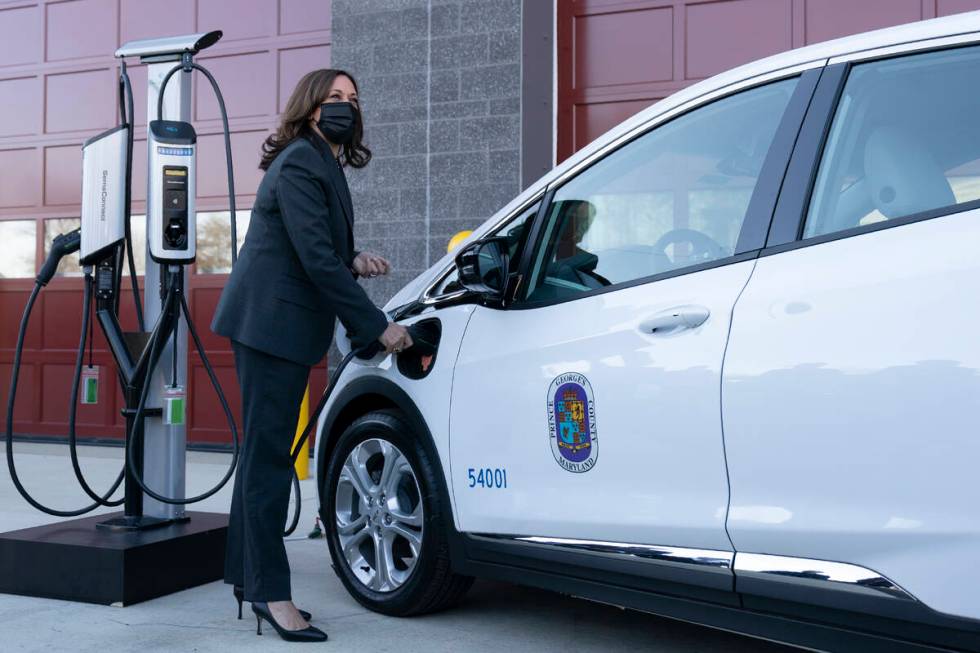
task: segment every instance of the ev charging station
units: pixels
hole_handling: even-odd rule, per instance
[[[126,605],[222,578],[228,515],[186,511],[184,506],[212,496],[228,482],[237,466],[239,443],[233,418],[198,337],[183,293],[187,280],[186,265],[194,261],[196,237],[195,200],[197,138],[191,123],[191,74],[196,69],[208,78],[218,99],[223,119],[231,212],[232,260],[236,259],[235,197],[227,116],[218,84],[207,70],[192,60],[195,54],[220,40],[222,33],[214,32],[129,42],[115,52],[120,61],[120,112],[124,123],[89,140],[83,145],[81,230],[58,237],[33,289],[21,322],[7,406],[7,460],[13,482],[23,497],[34,507],[54,516],[82,518],[0,534],[0,592],[110,604]],[[29,494],[17,476],[12,448],[12,419],[23,339],[35,298],[55,273],[59,259],[77,250],[85,273],[83,326],[71,399],[69,446],[76,477],[93,504],[77,510],[57,510],[43,505]],[[126,443],[124,468],[108,492],[100,494],[90,488],[78,467],[74,423],[79,374],[93,303],[96,318],[113,354],[126,402]],[[231,426],[234,448],[231,464],[219,485],[195,497],[186,497],[186,426],[183,417],[186,405],[188,334],[196,345]],[[142,303],[136,286],[129,226],[133,140],[133,100],[124,59],[136,57],[147,66],[147,260]],[[127,253],[139,323],[137,332],[123,332],[118,321],[123,263]],[[124,506],[123,513],[81,517],[99,506]],[[125,491],[122,499],[109,499],[122,482]]]

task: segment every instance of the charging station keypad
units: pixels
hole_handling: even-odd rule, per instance
[[[182,250],[187,248],[187,229],[188,219],[187,210],[188,170],[187,166],[164,166],[162,183],[163,191],[163,227],[162,240],[164,249],[173,250]]]

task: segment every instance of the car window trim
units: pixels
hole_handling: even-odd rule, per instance
[[[920,54],[980,45],[980,33],[975,31],[925,39],[890,45],[872,49],[860,50],[835,56],[829,59],[828,65],[843,63],[857,64]]]
[[[783,76],[766,75],[741,82],[730,85],[716,93],[701,97],[663,116],[658,116],[623,138],[611,144],[565,174],[549,183],[528,239],[532,246],[525,246],[520,268],[521,280],[528,279],[533,261],[533,254],[541,245],[541,240],[554,195],[562,187],[607,157],[657,128],[700,108],[737,94],[795,78],[799,80],[790,97],[765,157],[759,178],[764,174],[786,172],[795,143],[802,128],[806,111],[819,84],[824,66],[807,65],[781,71]],[[781,175],[763,185],[756,183],[736,245],[736,252],[731,256],[599,288],[570,297],[537,302],[517,301],[524,287],[516,287],[508,299],[506,308],[518,310],[548,306],[580,299],[744,261],[758,256],[764,245],[764,236],[768,230],[783,180]],[[742,233],[750,220],[759,224],[753,226],[755,234],[743,240]]]
[[[760,257],[764,257],[811,246],[866,234],[934,219],[951,216],[980,209],[980,198],[970,201],[929,210],[897,218],[890,219],[810,237],[768,247],[760,253]]]
[[[821,76],[802,124],[777,201],[765,245],[765,249],[781,246],[799,239],[810,197],[824,148],[850,67],[848,62],[826,66]]]
[[[825,68],[806,70],[800,77],[798,84],[787,105],[764,161],[747,209],[745,218],[736,241],[735,254],[761,250],[765,245],[781,190],[806,116]]]
[[[804,238],[804,230],[817,176],[825,153],[826,141],[840,106],[841,98],[851,71],[855,65],[949,50],[980,47],[976,32],[968,35],[908,43],[870,51],[859,52],[831,59],[819,84],[812,103],[815,109],[812,118],[809,113],[804,122],[777,205],[769,237],[760,256],[767,256],[819,244],[969,211],[980,208],[980,199],[936,208],[897,218]],[[829,109],[818,106],[833,98]]]
[[[510,310],[522,310],[539,308],[576,301],[587,298],[631,288],[668,279],[735,264],[755,259],[760,255],[760,250],[754,250],[724,258],[640,278],[625,282],[591,290],[571,297],[533,302],[525,301],[518,303],[511,303],[506,307]]]
[[[518,281],[510,287],[505,303],[505,308],[516,308],[518,298],[523,289],[524,281],[529,278],[530,270],[533,263],[533,254],[537,249],[538,243],[548,212],[557,189],[549,184],[545,187],[537,213],[532,219],[531,227],[527,235],[527,239],[521,253],[521,259],[517,268]]]

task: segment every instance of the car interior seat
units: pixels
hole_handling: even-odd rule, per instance
[[[891,125],[884,125],[876,128],[868,135],[864,155],[864,166],[871,203],[885,218],[892,219],[954,204],[956,200],[950,184],[930,151],[917,138],[907,131]]]

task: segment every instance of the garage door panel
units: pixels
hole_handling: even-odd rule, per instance
[[[42,348],[47,351],[54,350],[60,350],[73,352],[77,349],[80,337],[81,317],[83,306],[82,298],[73,282],[70,287],[47,287],[44,292],[44,300],[40,311],[35,310],[33,316],[36,320],[39,316],[42,327]]]
[[[31,63],[37,62],[40,58],[42,40],[41,36],[42,28],[41,11],[43,7],[35,6],[0,9],[0,67]]]
[[[228,443],[229,432],[226,418],[221,405],[211,385],[207,371],[196,359],[190,362],[191,366],[190,373],[191,381],[189,390],[191,399],[188,403],[189,416],[189,426],[198,436],[197,441],[204,441]],[[242,429],[240,391],[234,365],[218,365],[213,368],[234,416],[238,429]]]
[[[783,0],[727,0],[718,2],[691,5],[687,7],[685,42],[686,74],[688,79],[703,78],[762,57],[790,49],[792,45],[792,4]]]
[[[41,387],[42,395],[46,397],[57,397],[60,401],[46,401],[42,403],[41,421],[47,423],[67,423],[71,396],[70,392],[74,367],[70,364],[43,364],[42,369],[42,383]]]
[[[4,356],[4,360],[12,359],[13,351],[16,344],[21,318],[27,301],[30,294],[30,290],[4,289],[0,292],[0,315],[12,317],[14,319],[5,319],[0,322],[0,349]],[[36,318],[30,321],[25,337],[24,349],[38,349],[41,341],[41,326]],[[40,312],[38,305],[43,304],[44,299],[42,295],[35,304],[35,315]]]
[[[0,208],[12,208],[29,207],[37,205],[41,199],[41,190],[36,181],[41,176],[41,160],[39,148],[25,148],[0,151],[0,168],[4,173],[0,178]]]
[[[279,51],[279,82],[278,107],[280,112],[284,110],[290,94],[302,77],[310,71],[320,68],[330,67],[330,45],[321,45],[283,50]]]
[[[265,51],[210,58],[201,57],[201,63],[209,69],[220,85],[229,118],[237,118],[269,115],[275,112],[275,89],[268,89],[270,81],[275,81],[274,59],[270,52]],[[220,109],[208,82],[203,76],[195,76],[196,119],[201,121],[220,119]],[[255,89],[266,88],[266,92],[256,93]]]
[[[120,8],[120,22],[121,42],[124,43],[135,40],[155,38],[161,35],[194,33],[194,0],[169,0],[164,3],[154,0],[122,0]],[[135,86],[133,88],[145,88],[145,80],[143,87]]]
[[[575,22],[575,87],[580,88],[670,80],[673,73],[673,8],[665,8],[605,13],[577,18]],[[610,47],[610,43],[617,43],[618,47]]]
[[[576,150],[587,144],[597,136],[649,106],[657,99],[650,100],[614,102],[601,102],[578,105],[574,107],[575,122]]]
[[[41,129],[41,113],[35,109],[41,103],[42,93],[41,79],[35,76],[12,79],[6,79],[0,80],[0,95],[3,99],[0,109],[0,137],[29,135],[38,133]]]
[[[64,205],[76,205],[81,203],[81,186],[78,172],[81,168],[82,160],[80,143],[71,145],[47,147],[44,153],[44,201],[47,206]]]
[[[814,43],[862,32],[915,21],[923,18],[921,0],[862,0],[858,3],[851,0],[807,0],[805,14],[807,43]]]
[[[281,35],[301,33],[319,30],[331,30],[331,0],[280,0],[280,15],[279,22]]]
[[[263,171],[258,168],[262,144],[269,134],[265,131],[240,131],[231,135],[232,150],[236,196],[241,205],[243,196],[254,195],[263,176]],[[198,170],[226,170],[226,156],[223,133],[198,136]],[[207,176],[199,174],[197,192],[199,198],[227,198],[227,178],[224,174]]]
[[[85,131],[96,132],[114,126],[115,118],[115,97],[110,93],[105,93],[106,89],[114,89],[114,72],[107,68],[93,70],[47,75],[46,80],[44,121],[46,133],[53,133],[71,131]]]
[[[198,0],[198,31],[223,30],[225,42],[244,39],[265,37],[275,33],[277,18],[276,4],[267,0],[236,0],[237,20],[228,24],[228,6],[226,0]]]
[[[980,0],[937,0],[937,16],[945,16],[953,14],[976,10],[980,10]]]
[[[18,426],[34,421],[37,410],[38,391],[36,387],[37,373],[37,366],[28,363],[21,365],[16,399],[14,411],[14,424]],[[0,363],[0,393],[5,399],[9,393],[11,375],[13,367],[11,363]],[[6,428],[6,409],[0,415],[0,425]]]
[[[50,3],[46,4],[46,52],[48,61],[65,60],[79,58],[111,55],[117,46],[117,4],[115,0],[70,0],[66,2]],[[86,29],[79,29],[83,24]]]

